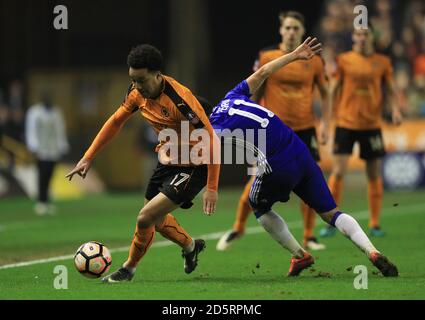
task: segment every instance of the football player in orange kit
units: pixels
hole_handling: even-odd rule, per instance
[[[370,235],[383,237],[384,233],[380,228],[379,220],[381,209],[383,193],[383,186],[381,176],[381,159],[385,153],[381,130],[383,99],[382,87],[384,84],[389,93],[392,110],[392,122],[398,126],[402,120],[402,115],[396,104],[396,92],[393,79],[393,71],[390,59],[386,56],[375,52],[373,41],[373,31],[369,25],[369,29],[355,29],[352,34],[353,46],[352,50],[341,54],[337,58],[337,71],[331,87],[331,97],[335,100],[338,96],[338,104],[336,108],[336,127],[334,144],[333,148],[334,158],[332,173],[329,179],[329,187],[337,204],[341,204],[343,185],[343,179],[346,172],[349,158],[352,152],[353,144],[357,141],[360,145],[360,158],[366,161],[366,172],[368,181],[369,219]],[[321,236],[332,236],[335,231],[333,227],[321,229]]]
[[[265,106],[273,112],[298,135],[307,146],[316,162],[320,160],[315,125],[315,116],[313,110],[313,96],[315,87],[319,89],[322,100],[322,118],[319,128],[319,143],[326,144],[328,137],[328,128],[331,108],[328,97],[328,81],[325,73],[323,61],[320,56],[314,56],[311,60],[303,61],[296,61],[284,67],[269,77],[252,99]],[[254,66],[254,71],[265,64],[287,53],[291,52],[301,44],[305,31],[303,14],[293,11],[279,13],[280,24],[280,33],[282,37],[282,43],[260,51],[258,59]],[[248,197],[250,188],[253,182],[253,176],[246,185],[239,201],[235,222],[232,229],[224,234],[217,243],[217,250],[226,250],[233,241],[239,238],[244,234],[246,221],[252,210],[249,205]],[[324,245],[319,243],[313,235],[316,213],[302,201],[301,210],[304,222],[304,247],[311,250],[325,249]]]
[[[144,44],[133,48],[128,57],[129,75],[132,81],[125,100],[115,113],[106,122],[83,157],[67,176],[71,180],[76,173],[84,179],[90,168],[94,157],[119,131],[125,122],[138,111],[159,134],[164,129],[172,129],[179,135],[176,147],[180,150],[191,150],[199,141],[187,141],[185,147],[182,133],[184,121],[191,132],[200,128],[206,129],[209,140],[209,150],[208,163],[195,165],[192,161],[188,163],[183,160],[184,155],[180,154],[174,159],[175,154],[163,147],[171,142],[162,139],[157,147],[159,162],[146,188],[145,203],[137,218],[136,228],[127,261],[115,272],[103,278],[102,282],[115,282],[128,281],[133,278],[137,265],[152,244],[156,232],[182,247],[184,262],[184,271],[189,274],[196,268],[199,253],[206,247],[203,239],[194,240],[178,223],[170,213],[179,207],[186,209],[191,207],[193,198],[206,186],[206,190],[203,195],[203,206],[205,214],[209,215],[215,212],[220,166],[219,161],[210,158],[219,147],[219,143],[203,108],[191,91],[172,78],[161,74],[162,56],[159,50],[152,46]]]

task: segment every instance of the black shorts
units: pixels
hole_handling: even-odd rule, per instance
[[[315,128],[311,128],[302,130],[295,131],[295,132],[300,139],[305,143],[311,154],[313,158],[316,162],[320,161],[320,158],[318,146],[318,142]]]
[[[357,141],[360,145],[360,158],[364,160],[369,160],[382,157],[385,155],[385,151],[384,146],[381,129],[363,130],[355,130],[337,127],[335,132],[335,136],[333,150],[333,154],[352,154],[353,145]]]
[[[159,162],[149,182],[146,190],[145,197],[147,200],[151,200],[160,192],[164,194],[175,203],[184,209],[188,209],[193,205],[192,201],[196,196],[204,187],[206,185],[208,172],[207,165],[194,166],[190,167],[164,165]]]

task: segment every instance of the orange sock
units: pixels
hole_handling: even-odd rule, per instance
[[[175,243],[183,248],[191,244],[192,238],[179,224],[173,215],[167,214],[162,224],[156,226],[155,229],[158,232],[165,238]]]
[[[303,216],[304,226],[304,241],[305,241],[313,236],[313,231],[315,224],[316,215],[315,211],[306,204],[303,202],[301,202],[301,211]]]
[[[368,181],[368,192],[369,208],[370,216],[369,223],[369,227],[371,228],[379,226],[379,219],[382,205],[383,191],[383,185],[382,180],[380,177],[376,179]]]
[[[252,211],[252,209],[249,204],[249,194],[253,180],[252,182],[252,178],[246,185],[241,196],[239,200],[238,208],[237,209],[236,220],[233,226],[233,230],[239,232],[237,233],[243,234],[245,231],[245,227],[247,219],[249,215]]]
[[[344,183],[343,178],[338,178],[334,175],[331,175],[328,182],[329,188],[333,197],[335,201],[338,206],[341,204],[342,195],[343,191],[343,187]]]
[[[155,234],[155,226],[151,226],[151,227],[140,229],[137,226],[132,243],[130,247],[129,256],[126,265],[128,267],[135,268],[139,262],[146,253],[149,248],[153,242]]]

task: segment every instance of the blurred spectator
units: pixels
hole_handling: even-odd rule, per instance
[[[416,77],[413,83],[411,94],[409,96],[409,103],[415,107],[416,114],[420,116],[425,117],[425,77],[423,76],[421,77]]]
[[[375,38],[376,39],[375,44],[377,51],[389,55],[391,52],[391,45],[394,39],[394,34],[392,16],[392,6],[389,0],[378,0],[375,4],[375,15],[370,18],[370,21],[374,28]]]
[[[43,93],[41,103],[31,106],[27,113],[25,125],[26,129],[26,141],[28,149],[33,153],[37,159],[38,175],[38,197],[35,209],[36,214],[41,215],[50,214],[54,213],[54,208],[50,205],[49,194],[49,187],[54,168],[56,164],[64,154],[68,152],[69,146],[66,136],[66,132],[65,125],[61,111],[52,104],[51,98],[48,93]]]

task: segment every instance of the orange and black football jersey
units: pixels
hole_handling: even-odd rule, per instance
[[[199,165],[191,162],[190,154],[192,147],[198,144],[199,140],[191,140],[190,136],[195,129],[204,128],[208,134],[209,138],[209,149],[210,153],[208,179],[208,188],[216,191],[218,186],[219,164],[213,162],[214,150],[214,146],[218,147],[214,142],[215,134],[207,116],[201,104],[188,88],[182,85],[172,78],[164,75],[163,92],[155,99],[149,99],[144,97],[134,86],[130,86],[125,100],[118,109],[105,124],[85,154],[85,158],[92,159],[97,152],[118,132],[123,125],[134,113],[139,112],[148,122],[153,127],[157,134],[164,133],[164,129],[172,129],[168,132],[177,133],[177,139],[174,140],[165,134],[164,139],[160,140],[156,148],[160,162],[164,164],[177,165]],[[161,148],[165,144],[171,147],[174,145],[178,149],[178,153],[170,152],[170,148],[165,147]],[[186,128],[188,132],[183,132],[182,128]]]
[[[213,130],[202,106],[189,89],[179,83],[171,77],[164,76],[164,88],[162,94],[156,99],[148,99],[142,96],[137,89],[132,88],[120,108],[130,113],[139,111],[143,117],[147,120],[158,134],[164,129],[171,129],[179,134],[179,141],[183,121],[189,121],[189,136],[194,129],[205,128],[211,135]],[[160,154],[161,160],[173,162],[174,159],[167,159],[168,155]],[[166,141],[164,140],[159,142],[156,151],[160,151],[161,147]],[[190,145],[198,143],[191,140]]]
[[[260,103],[272,111],[286,124],[295,131],[314,127],[315,122],[315,118],[312,105],[313,104],[314,84],[327,85],[327,79],[323,61],[320,56],[314,56],[312,59],[295,61],[285,66],[273,74],[266,80],[263,97]],[[258,62],[254,68],[263,66],[265,64],[280,57],[285,54],[277,45],[263,50],[259,52]]]
[[[383,97],[382,86],[384,81],[388,82],[392,80],[393,75],[393,71],[390,60],[387,56],[375,53],[369,56],[362,55],[353,51],[349,51],[341,54],[337,57],[337,68],[335,78],[341,81],[342,86],[336,110],[336,118],[338,126],[350,129],[359,130],[379,129],[381,125],[383,102]]]

